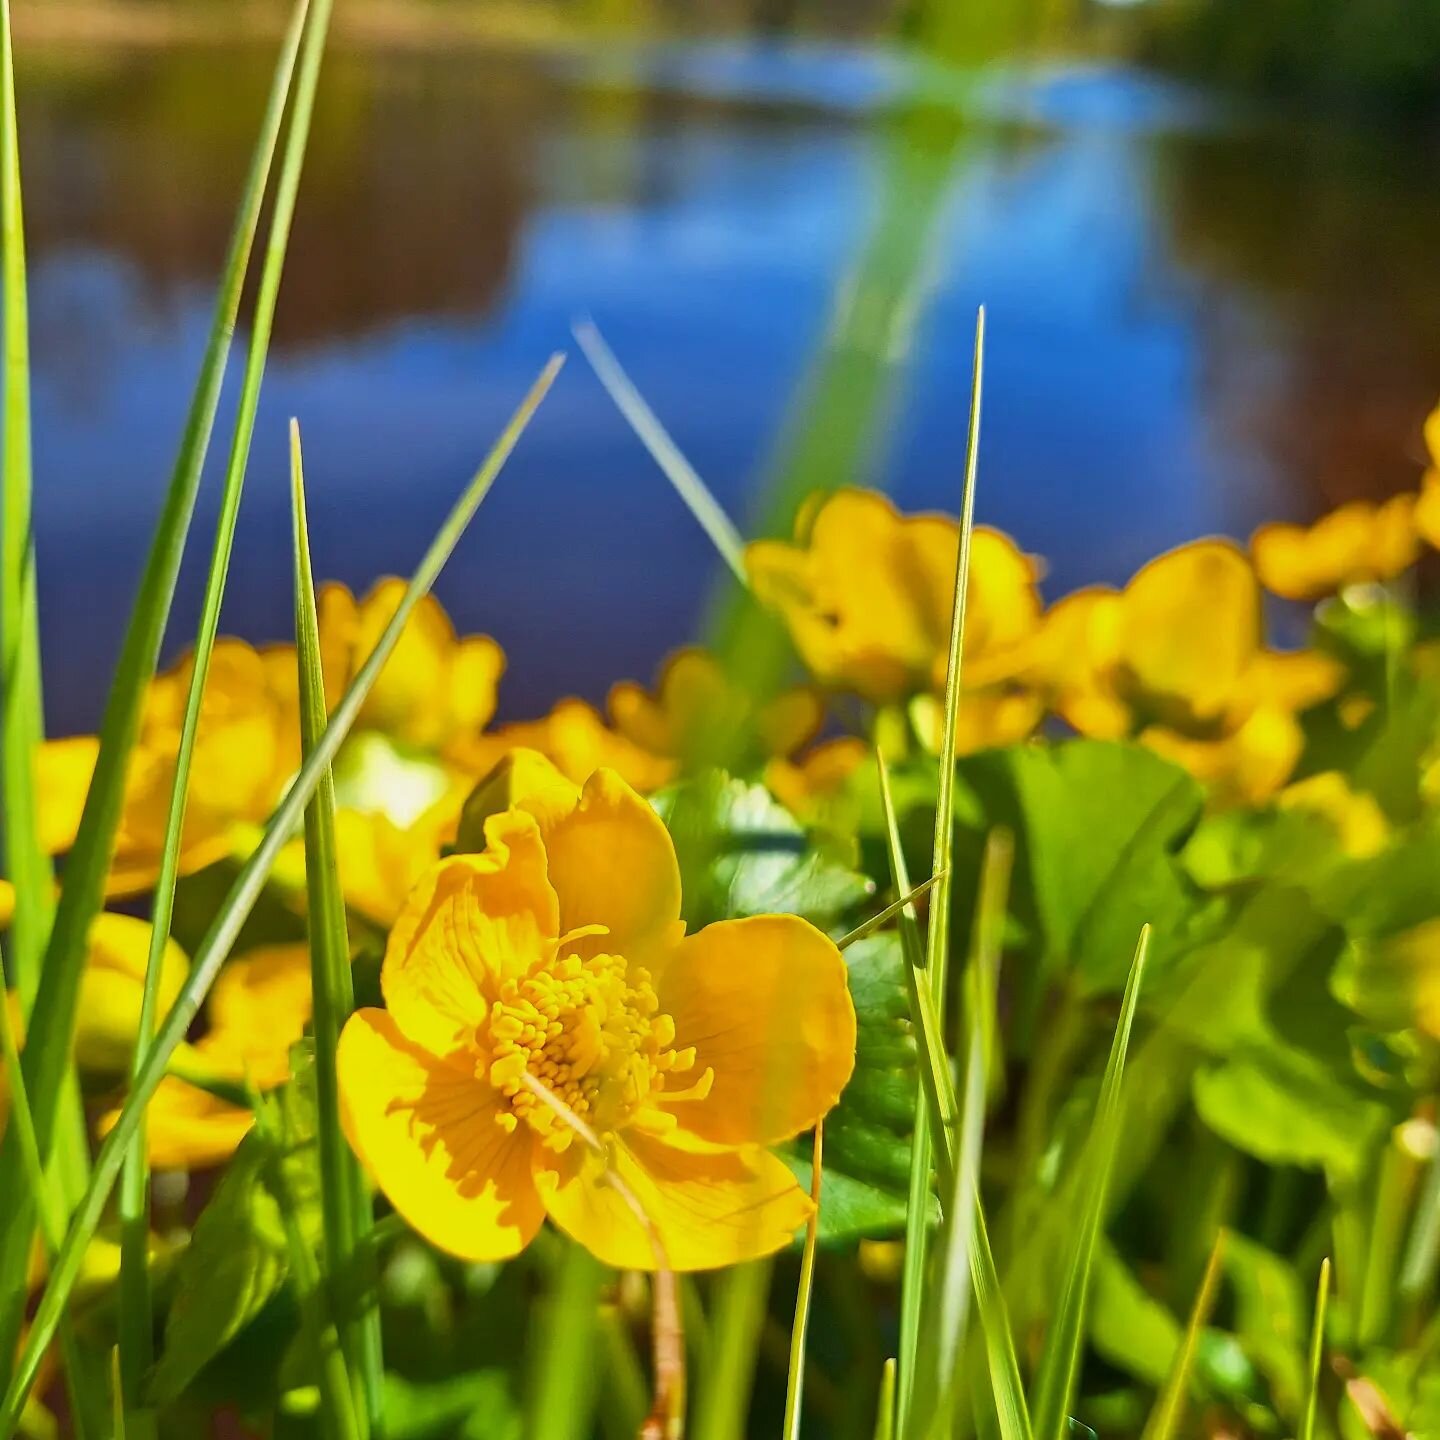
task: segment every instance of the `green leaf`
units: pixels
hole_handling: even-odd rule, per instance
[[[974,755],[961,763],[959,776],[974,797],[962,813],[978,807],[986,830],[1001,826],[1015,833],[1017,846],[1016,893],[1027,896],[1043,964],[1051,971],[1073,974],[1085,992],[1118,992],[1126,980],[1126,958],[1142,925],[1150,922],[1168,952],[1201,900],[1178,860],[1180,848],[1196,824],[1204,801],[1200,786],[1188,773],[1139,745],[1076,739],[1051,747],[1021,746]]]
[[[385,1433],[389,1440],[448,1440],[452,1437],[484,1436],[486,1440],[520,1440],[524,1433],[522,1415],[511,1392],[511,1381],[503,1370],[483,1369],[435,1380],[417,1381],[387,1373],[384,1388]]]
[[[176,1287],[166,1321],[164,1345],[151,1382],[154,1400],[162,1405],[177,1399],[196,1375],[256,1318],[284,1284],[291,1266],[281,1202],[270,1177],[272,1165],[279,1165],[301,1230],[313,1244],[322,1234],[319,1163],[315,1145],[313,1073],[308,1084],[293,1079],[281,1091],[282,1138],[279,1147],[257,1128],[246,1135],[197,1222],[190,1243],[177,1267]]]
[[[1232,1232],[1228,1237],[1222,1263],[1232,1298],[1231,1330],[1254,1366],[1262,1373],[1268,1383],[1275,1413],[1290,1421],[1297,1419],[1305,1387],[1305,1354],[1307,1323],[1304,1290],[1292,1264],[1258,1242]]]
[[[1290,1164],[1312,1168],[1322,1167],[1338,1177],[1353,1177],[1363,1168],[1388,1117],[1384,1107],[1366,1098],[1318,1060],[1300,1050],[1276,1045],[1238,1052],[1233,1058],[1198,1072],[1193,1083],[1194,1104],[1205,1123],[1234,1146],[1272,1165]]]
[[[1092,1345],[1106,1361],[1149,1385],[1160,1386],[1169,1373],[1181,1340],[1182,1326],[1169,1308],[1145,1289],[1112,1245],[1103,1241],[1098,1251],[1094,1273],[1089,1330]]]
[[[652,802],[674,836],[684,878],[684,914],[692,929],[717,920],[778,912],[798,915],[827,930],[874,893],[871,882],[825,853],[763,786],[713,771],[663,790]]]
[[[825,1122],[823,1197],[819,1233],[821,1241],[836,1242],[863,1236],[877,1237],[899,1233],[905,1222],[915,1092],[918,1084],[915,1042],[903,977],[903,960],[898,935],[885,931],[859,940],[844,951],[857,1019],[856,1065],[851,1080]],[[809,1142],[804,1140],[783,1156],[807,1190],[811,1179]]]

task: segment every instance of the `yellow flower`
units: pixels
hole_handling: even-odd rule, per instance
[[[399,914],[409,893],[440,857],[442,846],[453,840],[462,797],[447,796],[411,824],[402,827],[382,813],[338,810],[335,817],[336,853],[344,898],[351,909],[381,929],[388,929]]]
[[[433,596],[426,596],[414,607],[396,645],[360,711],[356,728],[377,730],[406,745],[441,753],[481,732],[494,714],[498,683],[506,665],[499,643],[484,635],[459,638],[445,610]],[[395,577],[384,577],[359,602],[343,584],[331,583],[319,587],[318,606],[321,651],[328,707],[334,709],[399,607],[407,583]]]
[[[1276,523],[1260,526],[1250,540],[1251,555],[1260,581],[1270,591],[1285,598],[1306,601],[1321,599],[1350,585],[1386,581],[1412,566],[1418,558],[1420,545],[1415,522],[1416,496],[1401,494],[1382,504],[1358,501],[1340,506],[1310,527]]]
[[[756,746],[766,756],[790,756],[817,733],[823,718],[823,707],[817,694],[808,687],[791,688],[758,708],[744,689],[733,682],[715,657],[699,647],[678,650],[663,663],[653,694],[636,682],[622,681],[611,688],[607,704],[611,723],[618,734],[657,757],[684,762],[714,760],[733,765]]]
[[[944,686],[959,539],[958,522],[943,515],[902,516],[884,495],[843,488],[804,511],[798,520],[796,542],[760,541],[746,548],[746,565],[757,599],[780,613],[803,661],[820,683],[887,705]],[[967,683],[978,687],[1010,678],[1041,613],[1034,565],[1005,534],[980,526],[973,533],[966,634]]]
[[[96,916],[90,927],[85,971],[82,978],[75,1042],[75,1057],[81,1068],[105,1072],[122,1072],[131,1062],[140,1015],[141,1001],[152,931],[150,923],[125,915],[103,912]],[[188,974],[188,958],[172,939],[163,948],[156,1022],[163,1020]]]
[[[579,698],[569,697],[560,700],[544,718],[507,724],[472,740],[456,757],[462,768],[478,778],[487,774],[510,753],[521,749],[539,752],[573,783],[581,783],[598,768],[615,770],[631,787],[647,794],[670,782],[678,768],[673,757],[658,755],[607,725],[604,718],[594,707]]]
[[[486,822],[487,850],[443,861],[412,895],[390,938],[381,976],[387,1010],[361,1010],[345,1026],[338,1059],[343,1118],[351,1143],[401,1215],[438,1247],[467,1258],[498,1259],[516,1254],[534,1237],[546,1215],[609,1265],[646,1270],[657,1263],[648,1233],[607,1178],[612,1172],[655,1227],[670,1265],[683,1270],[715,1267],[773,1252],[786,1244],[811,1212],[810,1200],[767,1146],[810,1128],[836,1101],[854,1066],[855,1020],[841,954],[826,937],[798,917],[775,916],[720,922],[687,937],[680,916],[680,876],[670,836],[649,806],[613,772],[599,771],[579,790],[556,771],[529,765],[532,790]],[[607,1160],[596,1155],[551,1103],[556,1100],[600,1137]]]
[[[1416,504],[1415,523],[1421,535],[1432,547],[1440,548],[1440,405],[1427,416],[1424,428],[1424,435],[1431,465],[1422,478],[1420,495]]]
[[[1346,776],[1340,771],[1328,771],[1316,774],[1286,787],[1276,798],[1278,808],[1316,815],[1327,821],[1335,830],[1344,853],[1355,859],[1368,858],[1385,848],[1390,836],[1390,827],[1382,810],[1372,795],[1352,788]]]
[[[312,1011],[309,954],[304,943],[257,948],[230,962],[217,978],[207,1006],[209,1030],[198,1042],[179,1051],[171,1069],[213,1082],[240,1085],[248,1081],[263,1091],[276,1087],[289,1077],[289,1050],[302,1037]],[[161,1082],[147,1109],[147,1137],[151,1163],[158,1169],[201,1169],[216,1166],[228,1158],[253,1123],[252,1112],[172,1074]],[[101,1133],[113,1126],[117,1111],[101,1118]]]
[[[1335,693],[1343,677],[1337,662],[1315,652],[1276,652],[1265,648],[1260,587],[1245,552],[1226,540],[1198,540],[1167,553],[1145,565],[1121,592],[1097,587],[1075,593],[1049,611],[1025,678],[1047,694],[1053,710],[1081,733],[1104,739],[1132,735],[1208,782],[1217,801],[1258,801],[1275,792],[1291,774],[1304,744],[1296,714]]]
[[[817,745],[796,760],[775,759],[765,769],[765,783],[782,805],[803,825],[834,830],[843,833],[854,830],[847,816],[858,811],[858,806],[846,806],[848,783],[857,770],[872,759],[873,753],[869,745],[856,737],[839,737]]]

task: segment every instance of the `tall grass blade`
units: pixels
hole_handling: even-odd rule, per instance
[[[335,1055],[341,1029],[354,1007],[349,938],[338,864],[333,773],[327,766],[304,816],[308,935],[311,960],[317,1115],[325,1263],[329,1276],[345,1276],[353,1296],[344,1306],[332,1289],[332,1303],[338,1310],[343,1352],[360,1391],[362,1430],[374,1432],[383,1424],[383,1364],[379,1318],[372,1275],[364,1273],[373,1213],[363,1174],[345,1139],[341,1125]],[[302,759],[314,753],[327,723],[315,587],[311,562],[299,426],[292,419],[290,431],[298,684]]]
[[[932,1289],[931,1316],[916,1357],[918,1374],[912,1397],[913,1433],[939,1436],[951,1432],[963,1362],[972,1291],[972,1249],[979,1199],[980,1165],[1002,938],[1013,858],[1013,843],[1008,833],[999,830],[987,839],[967,974],[967,1044],[953,1191],[946,1195],[936,1284]]]
[[[274,813],[253,855],[245,862],[194,955],[191,971],[161,1027],[112,1129],[99,1150],[90,1183],[73,1218],[0,1409],[0,1438],[12,1432],[75,1282],[85,1249],[95,1232],[141,1113],[164,1075],[171,1054],[184,1037],[261,892],[278,853],[290,837],[389,656],[418,600],[428,593],[462,533],[489,490],[559,371],[564,357],[557,355],[546,365],[426,551],[390,621],[333,714],[327,728]]]
[[[1068,1272],[1047,1336],[1034,1411],[1037,1440],[1063,1440],[1068,1433],[1069,1410],[1080,1363],[1088,1293],[1122,1116],[1121,1095],[1125,1062],[1152,933],[1148,925],[1141,929],[1083,1161],[1088,1172]]]
[[[846,934],[835,943],[842,951],[897,919],[908,909],[913,909],[915,902],[933,889],[940,877],[933,875]]]
[[[583,1358],[594,1354],[598,1338],[600,1289],[606,1273],[604,1267],[581,1246],[567,1241],[558,1265],[551,1294],[542,1308],[541,1335],[535,1353],[530,1410],[525,1433],[533,1440],[583,1440],[592,1433],[599,1368]],[[644,1415],[645,1401],[641,1399],[640,1414]]]
[[[101,905],[124,797],[125,779],[145,691],[155,669],[216,412],[248,262],[294,70],[294,51],[286,46],[281,53],[224,265],[205,354],[193,393],[177,458],[143,573],[107,701],[96,768],[66,868],[65,884],[48,943],[24,1057],[41,1154],[48,1155],[68,1064],[89,924]],[[21,1320],[22,1280],[34,1227],[33,1205],[23,1196],[0,1214],[0,1382],[9,1380]],[[18,1171],[11,1144],[0,1145],[0,1193],[16,1194]]]
[[[769,1258],[734,1266],[716,1276],[710,1314],[711,1326],[705,1364],[697,1380],[695,1408],[691,1428],[692,1440],[745,1440],[751,1394],[773,1271],[773,1261]]]
[[[1174,1440],[1183,1417],[1201,1332],[1213,1307],[1218,1285],[1226,1233],[1222,1230],[1217,1236],[1191,1310],[1184,1335],[1170,1372],[1142,1435],[1142,1440]]]
[[[903,966],[912,1019],[918,1037],[921,1104],[917,1107],[915,1133],[918,1138],[923,1120],[934,1134],[939,1148],[933,1157],[942,1193],[949,1195],[954,1187],[958,1108],[949,1059],[944,1050],[939,1021],[922,955],[918,919],[909,905],[901,912],[899,928],[907,963]],[[911,891],[887,765],[881,752],[875,752],[892,878],[897,891],[905,895]],[[930,1192],[928,1164],[919,1205],[928,1215]],[[906,1356],[898,1356],[902,1387]],[[913,1188],[910,1203],[916,1203]]]
[[[814,1208],[806,1227],[791,1336],[784,1417],[782,1433],[786,1440],[799,1440],[800,1432],[808,1331],[813,1293],[822,1187],[823,1159],[823,1122],[816,1125],[813,1139],[811,1163],[811,1197]]]
[[[41,1238],[47,1259],[52,1261],[63,1239],[65,1212],[51,1177],[44,1172],[25,1083],[19,1060],[20,1049],[8,1003],[8,974],[4,957],[0,954],[0,1068],[9,1079],[8,1126],[15,1128],[24,1181],[36,1198]],[[90,1394],[84,1360],[67,1316],[58,1330],[58,1342],[76,1440],[103,1433],[93,1418],[105,1408]]]
[[[300,1309],[303,1336],[309,1340],[317,1360],[317,1375],[323,1422],[322,1432],[331,1440],[361,1440],[362,1432],[337,1327],[315,1255],[300,1228],[298,1207],[290,1195],[284,1165],[274,1158],[269,1167],[269,1179],[279,1205],[290,1264],[290,1277]],[[273,1099],[254,1092],[251,1097],[257,1131],[269,1138],[272,1157],[283,1153],[284,1139]]]
[[[32,513],[30,382],[27,283],[10,0],[0,0],[0,242],[4,248],[0,267],[0,299],[4,309],[3,452],[0,456],[0,852],[16,894],[11,930],[12,973],[27,1013],[33,1001],[52,913],[53,870],[40,842],[35,790],[34,757],[43,733],[36,574]]]
[[[1308,1388],[1303,1421],[1298,1440],[1314,1440],[1318,1413],[1320,1377],[1324,1348],[1326,1319],[1331,1279],[1331,1260],[1327,1257],[1322,1261],[1318,1283],[1316,1306],[1309,1353]]]
[[[327,28],[330,0],[301,0],[294,9],[281,51],[281,69],[290,71],[299,47],[299,74],[295,106],[288,129],[228,460],[222,490],[220,510],[203,597],[152,911],[152,933],[130,1079],[138,1074],[156,1024],[160,976],[172,921],[189,780],[212,653],[216,639],[280,281],[308,135],[310,117]],[[153,1417],[142,1411],[144,1378],[153,1362],[153,1316],[148,1273],[149,1177],[143,1116],[125,1163],[118,1199],[121,1239],[118,1334],[123,1393],[135,1440],[146,1440],[155,1433]]]
[[[572,326],[574,337],[605,389],[743,587],[748,584],[744,563],[744,544],[738,531],[698,473],[694,470],[621,366],[593,322],[583,321]]]
[[[982,1326],[990,1377],[990,1392],[995,1408],[1001,1440],[1032,1440],[1033,1431],[1011,1327],[981,1205],[977,1196],[972,1212],[974,1228],[970,1252],[971,1268],[976,1307]]]
[[[896,1358],[890,1358],[885,1361],[882,1374],[877,1409],[877,1416],[874,1431],[874,1440],[894,1440],[895,1426]]]

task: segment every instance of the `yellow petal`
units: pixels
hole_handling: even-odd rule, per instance
[[[230,1157],[253,1124],[253,1113],[246,1107],[234,1105],[182,1080],[166,1077],[157,1088],[146,1111],[147,1150],[152,1167],[163,1170],[201,1170],[219,1166]],[[118,1116],[118,1110],[104,1117],[98,1129],[106,1134]]]
[[[1415,497],[1402,494],[1379,506],[1359,500],[1339,507],[1310,527],[1271,523],[1257,530],[1251,540],[1251,552],[1260,581],[1275,594],[1298,600],[1315,600],[1351,584],[1388,580],[1416,562],[1419,547],[1414,520]]]
[[[468,1071],[452,1066],[410,1043],[384,1011],[360,1010],[347,1021],[336,1056],[343,1125],[353,1148],[397,1211],[425,1238],[449,1253],[471,1260],[501,1260],[519,1253],[540,1228],[544,1214],[530,1171],[531,1131],[523,1124],[506,1129],[499,1121],[510,1116],[497,1091]]]
[[[713,1071],[713,1084],[705,1098],[659,1101],[683,1129],[707,1141],[727,1145],[776,1143],[813,1126],[837,1101],[854,1068],[856,1024],[844,960],[833,942],[809,923],[794,916],[777,915],[722,921],[682,940],[661,973],[657,989],[661,1010],[674,1019],[678,1048],[696,1048],[695,1075]]]
[[[798,686],[782,692],[761,709],[757,722],[759,737],[766,755],[787,757],[814,739],[824,722],[824,706],[820,696],[811,688]]]
[[[13,917],[15,905],[15,896],[14,887],[7,881],[0,879],[0,930],[7,929]]]
[[[433,826],[421,822],[404,829],[382,814],[340,810],[335,815],[336,856],[345,900],[352,909],[384,930],[390,927],[400,913],[411,890],[439,860],[441,842]]]
[[[498,687],[506,666],[506,658],[500,645],[489,636],[479,635],[460,640],[452,653],[448,679],[448,722],[456,732],[480,731],[491,721],[496,707]]]
[[[1236,732],[1217,739],[1195,739],[1158,726],[1148,728],[1139,736],[1143,743],[1190,771],[1210,788],[1212,802],[1219,806],[1260,803],[1274,794],[1291,775],[1303,748],[1304,736],[1292,714],[1282,709],[1268,706],[1257,709]]]
[[[489,847],[481,854],[457,855],[436,865],[412,891],[391,932],[381,973],[382,990],[396,1023],[409,1039],[442,1056],[471,1040],[488,1011],[488,1002],[502,977],[525,974],[540,959],[552,954],[561,914],[551,882],[546,878],[546,857],[535,820],[524,812],[510,811],[490,818],[485,827]]]
[[[1440,469],[1432,469],[1424,476],[1414,515],[1416,528],[1425,541],[1433,548],[1440,549]]]
[[[1379,852],[1389,841],[1390,825],[1372,794],[1352,789],[1346,776],[1337,770],[1316,774],[1286,787],[1276,798],[1277,807],[1321,816],[1333,826],[1345,853],[1355,858],[1366,858]]]
[[[613,1144],[610,1163],[659,1236],[668,1266],[682,1272],[718,1268],[774,1253],[788,1245],[812,1212],[812,1204],[783,1163],[762,1149],[726,1150],[657,1137],[631,1127]],[[546,1211],[558,1226],[606,1264],[623,1269],[654,1270],[658,1263],[649,1232],[604,1175],[604,1167],[597,1157],[577,1143],[560,1156],[545,1147],[535,1147],[536,1179]]]
[[[541,823],[550,881],[559,900],[561,934],[594,924],[606,927],[605,950],[642,963],[654,948],[669,938],[679,924],[681,891],[679,867],[669,833],[651,806],[613,771],[601,769],[588,778],[573,811],[556,819],[548,810]]]
[[[806,826],[830,826],[832,812],[843,802],[851,776],[874,757],[870,746],[856,737],[840,737],[817,745],[796,761],[774,760],[765,768],[765,784],[786,809]],[[843,830],[850,827],[838,822],[833,828]]]
[[[1424,434],[1428,451],[1433,466],[1440,467],[1440,406],[1436,406],[1427,417],[1424,426]]]
[[[86,1069],[112,1072],[124,1070],[131,1061],[137,1032],[152,929],[150,923],[124,915],[101,912],[92,922],[88,935],[86,966],[82,979],[75,1038],[75,1059]],[[163,948],[156,1017],[157,1025],[168,1012],[189,970],[185,953],[171,939]]]
[[[1334,695],[1345,681],[1345,667],[1335,658],[1315,650],[1261,652],[1242,686],[1243,702],[1248,705],[1269,705],[1299,713]]]
[[[217,977],[207,1003],[211,1030],[239,1040],[243,1036],[254,1049],[286,1049],[301,1036],[312,1011],[311,972],[308,945],[299,942],[258,947],[229,962]]]
[[[1246,555],[1229,541],[1203,540],[1175,549],[1144,566],[1125,588],[1119,631],[1119,663],[1138,698],[1163,724],[1202,725],[1216,721],[1226,711],[1259,650],[1261,635],[1260,590]]]
[[[43,742],[36,754],[36,796],[41,843],[47,854],[54,855],[68,851],[73,843],[98,756],[99,742],[96,736],[78,736]]]
[[[574,810],[579,800],[580,792],[578,785],[565,776],[548,757],[536,750],[520,747],[510,751],[476,784],[462,807],[459,825],[459,842],[461,850],[478,851],[484,848],[484,826],[491,816],[519,806],[533,815],[544,830]]]

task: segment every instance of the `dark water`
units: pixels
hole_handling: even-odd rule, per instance
[[[592,314],[691,460],[738,519],[753,511],[774,445],[888,195],[898,147],[880,119],[910,81],[878,53],[735,45],[590,56],[337,53],[327,62],[228,594],[225,629],[260,641],[288,635],[291,603],[284,421],[298,414],[304,430],[317,573],[357,585],[410,566],[529,380],[578,315]],[[1440,389],[1440,156],[1413,138],[1247,114],[1135,73],[1091,68],[987,85],[931,207],[907,323],[895,330],[896,383],[872,474],[909,506],[953,506],[963,437],[972,314],[982,300],[991,318],[980,513],[1050,560],[1049,590],[1124,577],[1155,550],[1209,530],[1244,535],[1257,521],[1414,483],[1420,419]],[[38,544],[49,717],[56,733],[94,725],[203,344],[213,284],[268,75],[264,54],[178,51],[150,54],[22,53],[20,101],[32,276]],[[574,358],[438,587],[462,627],[493,632],[511,655],[503,711],[531,713],[566,691],[598,698],[614,677],[649,674],[660,655],[693,635],[718,563],[579,357]],[[213,465],[180,595],[172,653],[194,623],[219,466]]]

